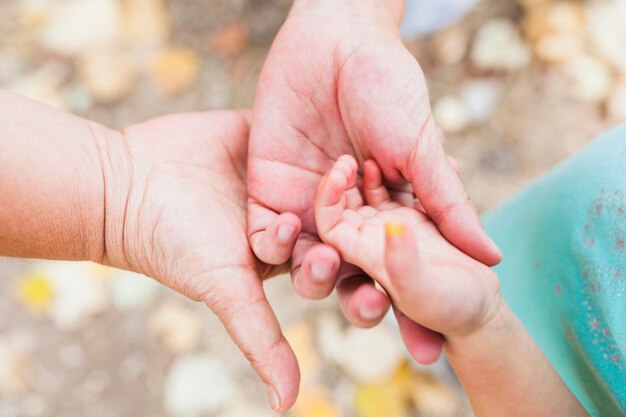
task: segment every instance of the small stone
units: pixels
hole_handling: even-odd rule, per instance
[[[306,387],[314,383],[317,376],[321,368],[320,364],[320,360],[315,343],[315,334],[312,325],[308,322],[304,321],[300,321],[289,326],[284,329],[284,335],[292,348],[297,358],[301,374],[301,388]]]
[[[48,406],[44,398],[36,395],[26,395],[20,402],[20,415],[24,417],[42,417],[48,414]]]
[[[497,79],[479,79],[467,82],[462,87],[459,94],[469,121],[473,124],[480,124],[490,119],[494,113],[501,97],[502,91],[502,85]]]
[[[216,413],[223,409],[225,405],[233,399],[236,389],[231,376],[221,363],[209,353],[197,354],[199,355],[185,356],[177,359],[172,365],[166,377],[164,388],[164,405],[167,412],[174,417],[199,417],[207,414]]]
[[[121,99],[128,95],[131,91],[135,83],[135,70],[128,56],[118,48],[114,47],[104,47],[100,48],[94,48],[80,56],[78,69],[80,80],[96,102],[103,103],[112,103]]]
[[[622,1],[611,0],[609,1],[593,1],[588,7],[587,12],[589,32],[591,40],[596,51],[623,73],[626,74],[626,52],[625,48],[626,42],[626,2]]]
[[[458,398],[452,389],[442,383],[427,375],[416,375],[412,381],[411,397],[416,409],[421,415],[425,415],[431,417],[456,417],[459,406],[459,402]]]
[[[456,133],[461,131],[466,128],[469,122],[469,116],[463,103],[458,97],[449,95],[441,98],[436,101],[433,107],[433,115],[438,126],[446,133]]]
[[[295,417],[339,417],[342,415],[338,408],[329,400],[330,395],[323,388],[302,393],[292,411]]]
[[[63,87],[70,73],[69,67],[63,64],[55,62],[49,62],[33,72],[25,75],[7,86],[8,90],[55,108],[59,110],[66,110]]]
[[[95,46],[111,44],[120,37],[122,28],[119,4],[116,0],[70,0],[60,3],[53,11],[41,33],[40,40],[41,45],[46,49],[57,54],[71,56],[90,49]]]
[[[160,287],[158,283],[152,279],[140,274],[120,270],[114,273],[110,281],[111,300],[113,304],[118,310],[125,311],[150,307],[156,299],[157,292]]]
[[[32,362],[31,357],[34,345],[34,342],[28,334],[21,333],[0,334],[0,397],[15,397],[27,393],[32,387],[31,379],[32,372],[31,367]]]
[[[170,20],[166,5],[164,0],[122,0],[122,7],[124,26],[124,35],[130,44],[140,46],[157,46],[168,38],[170,31]]]
[[[217,54],[234,56],[240,53],[247,43],[248,37],[247,27],[244,21],[239,20],[229,24],[217,31],[211,38],[210,43],[212,48]]]
[[[466,31],[460,27],[454,27],[454,28],[446,30],[435,38],[435,54],[438,61],[444,65],[455,65],[460,63],[466,56],[470,40]]]
[[[626,122],[626,78],[623,78],[614,89],[608,101],[607,106],[607,110],[609,118],[617,123]]]
[[[537,55],[540,59],[550,62],[563,62],[581,53],[585,45],[586,22],[584,9],[581,4],[566,2],[557,2],[555,3],[546,3],[529,8],[528,12],[523,24],[525,34],[533,44]]]
[[[342,361],[338,363],[358,384],[366,384],[384,381],[391,376],[405,357],[404,349],[399,345],[397,336],[386,327],[381,325],[372,329],[360,329],[351,327],[346,331]]]
[[[48,312],[51,318],[59,328],[68,330],[77,328],[84,323],[87,317],[103,312],[107,305],[106,292],[102,281],[93,276],[90,262],[53,262],[45,265],[41,272],[50,278],[55,296]]]
[[[199,344],[202,333],[202,323],[200,319],[191,309],[177,302],[171,301],[167,301],[158,307],[151,317],[148,326],[152,335],[160,339],[167,350],[175,354],[185,353],[196,349]]]
[[[474,66],[479,69],[486,71],[511,72],[520,70],[528,66],[531,60],[531,52],[529,47],[521,38],[516,25],[510,20],[498,18],[489,21],[480,28],[475,36],[471,51],[471,59]]]
[[[197,53],[193,49],[177,48],[169,48],[163,50],[157,55],[152,64],[151,73],[154,81],[159,88],[167,95],[174,96],[181,93],[192,86],[198,76],[200,64],[200,59]]]
[[[611,92],[614,81],[610,69],[601,61],[589,55],[580,55],[566,63],[564,67],[564,71],[570,86],[573,95],[578,99],[584,102],[593,103],[600,103],[606,100]]]

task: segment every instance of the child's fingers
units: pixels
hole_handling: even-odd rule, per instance
[[[385,266],[389,279],[389,290],[396,304],[401,308],[405,305],[415,308],[423,308],[424,304],[428,304],[428,300],[424,300],[424,295],[428,289],[424,287],[425,283],[421,266],[421,262],[414,236],[410,229],[398,223],[387,223],[386,228],[385,261]],[[412,318],[415,319],[411,313],[411,311],[402,310]]]
[[[378,208],[387,203],[390,202],[390,195],[385,185],[383,184],[382,173],[377,163],[373,160],[367,160],[364,164],[364,169],[363,188],[365,200],[367,204],[373,207]]]
[[[352,324],[359,327],[372,327],[379,323],[384,317],[390,306],[390,302],[386,294],[376,288],[373,280],[364,274],[361,270],[354,266],[349,264],[344,264],[337,280],[336,286],[341,308],[347,320]]]
[[[409,353],[414,360],[423,365],[433,364],[439,357],[441,353],[443,345],[443,335],[420,325],[401,312],[395,305],[393,308],[402,338]]]
[[[316,201],[315,213],[318,230],[322,237],[329,231],[333,229],[342,220],[344,211],[347,207],[347,190],[354,188],[356,184],[357,168],[356,162],[353,157],[345,155],[338,159],[338,160],[328,173],[322,179],[319,186]]]
[[[290,213],[277,214],[271,210],[263,208],[251,202],[248,208],[254,212],[249,214],[249,218],[254,213],[263,212],[266,219],[265,227],[260,230],[252,230],[249,236],[249,240],[251,247],[258,258],[264,262],[273,265],[279,265],[287,262],[291,255],[302,227],[300,218],[294,214]],[[257,215],[257,224],[259,219]]]

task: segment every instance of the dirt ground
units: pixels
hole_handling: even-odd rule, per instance
[[[204,306],[193,303],[141,277],[84,264],[54,265],[32,261],[0,259],[0,417],[269,416],[264,390],[215,317]],[[626,70],[598,51],[586,19],[557,20],[559,24],[528,22],[535,6],[561,17],[551,1],[507,1],[485,0],[457,25],[426,39],[405,41],[426,73],[436,114],[446,135],[446,150],[459,161],[468,191],[481,213],[494,207],[590,141],[595,135],[626,119],[615,107],[626,100],[615,93],[624,85]],[[66,6],[76,0],[0,0],[0,86],[115,128],[171,112],[250,107],[265,56],[292,3],[287,0],[88,0],[103,7],[102,20],[113,3],[138,10],[145,33],[125,34],[121,44],[66,46],[85,35],[62,22],[71,14],[90,13]],[[300,417],[467,416],[471,414],[458,387],[443,363],[430,370],[411,366],[399,347],[393,325],[386,322],[378,329],[364,333],[347,329],[334,296],[320,303],[297,298],[287,276],[266,283],[267,293],[298,355],[305,376],[299,403],[289,415]],[[471,55],[479,33],[493,18],[504,18],[520,34],[518,41],[532,54],[527,63],[505,70],[488,65]],[[563,58],[539,51],[539,41],[555,31],[582,38],[580,49]],[[566,2],[573,17],[591,7],[589,2]],[[349,346],[359,352],[360,365],[346,362]],[[106,39],[106,29],[94,24],[95,39]],[[130,11],[116,24],[132,28]],[[95,51],[102,51],[106,59],[98,65]],[[589,58],[577,67],[571,62],[582,57]],[[601,88],[608,73],[610,85]],[[570,67],[583,69],[571,75]]]

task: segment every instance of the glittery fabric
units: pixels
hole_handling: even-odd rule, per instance
[[[625,244],[626,214],[626,125],[609,132],[593,142],[579,154],[558,166],[500,208],[486,215],[483,219],[486,229],[503,251],[504,260],[496,269],[501,279],[503,294],[563,379],[591,415],[605,417],[626,415],[626,252]]]

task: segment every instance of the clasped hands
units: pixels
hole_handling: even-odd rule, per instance
[[[444,337],[467,334],[489,319],[491,304],[484,299],[498,292],[497,280],[488,267],[499,262],[500,252],[485,234],[452,163],[448,161],[430,111],[428,93],[420,67],[401,42],[397,28],[401,12],[395,2],[362,1],[298,1],[275,41],[260,79],[253,112],[216,112],[166,116],[111,133],[100,144],[105,185],[106,220],[104,263],[143,272],[186,295],[207,304],[220,318],[228,331],[267,386],[273,409],[286,411],[297,398],[299,376],[298,365],[264,294],[262,280],[290,269],[295,291],[306,298],[323,299],[336,287],[343,313],[352,324],[366,328],[378,324],[393,303],[405,344],[415,359],[428,364],[438,357]],[[374,278],[386,289],[386,294],[374,287]]]

